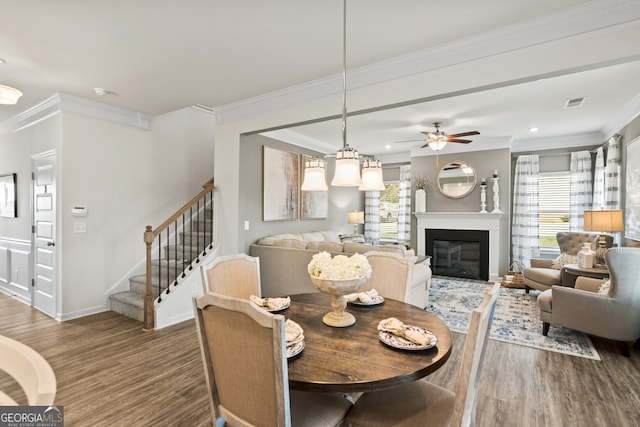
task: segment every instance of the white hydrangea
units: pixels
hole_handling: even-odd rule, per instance
[[[328,252],[324,251],[314,255],[311,261],[308,265],[308,271],[310,275],[321,279],[336,280],[346,280],[364,277],[368,279],[371,275],[371,267],[367,259],[364,255],[356,253],[349,257],[342,255],[337,255],[332,259]]]

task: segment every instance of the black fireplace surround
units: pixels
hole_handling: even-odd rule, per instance
[[[485,280],[489,280],[489,231],[482,230],[425,229],[425,254],[431,256],[431,266],[434,275],[438,275]]]

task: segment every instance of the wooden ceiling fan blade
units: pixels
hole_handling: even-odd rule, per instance
[[[466,132],[455,134],[451,134],[450,133],[449,138],[455,138],[469,136],[477,135],[481,134],[477,131],[468,131],[470,132]]]
[[[471,140],[455,139],[452,139],[447,141],[447,142],[460,143],[468,144],[468,143],[472,142]]]

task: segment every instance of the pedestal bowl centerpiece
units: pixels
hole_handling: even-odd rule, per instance
[[[333,259],[328,252],[324,251],[314,255],[308,266],[308,271],[312,282],[319,291],[332,296],[331,306],[333,311],[326,314],[323,318],[323,322],[327,325],[335,327],[346,327],[352,325],[357,321],[352,314],[345,311],[347,305],[345,295],[360,291],[371,275],[371,267],[366,257],[360,254],[356,253],[349,257],[342,255],[336,255]]]

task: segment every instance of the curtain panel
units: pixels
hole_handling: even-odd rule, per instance
[[[592,202],[592,174],[591,155],[589,151],[571,152],[570,173],[570,231],[582,231],[584,223],[584,210],[591,210]]]
[[[596,210],[603,209],[605,205],[605,177],[604,154],[603,147],[599,147],[596,152],[595,166],[593,187],[592,210]]]
[[[513,198],[512,247],[512,260],[519,261],[528,266],[531,258],[538,257],[540,253],[539,242],[539,222],[538,189],[539,155],[525,155],[518,157],[516,164],[515,171]]]
[[[380,217],[380,191],[367,191],[365,194],[365,216],[364,233],[365,241],[375,244],[379,243]]]
[[[408,244],[410,240],[411,226],[411,165],[402,165],[400,169],[399,196],[398,229],[397,227],[398,242]]]

